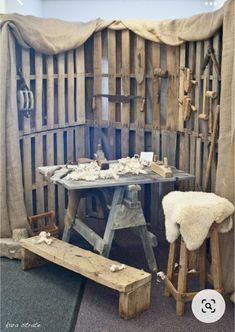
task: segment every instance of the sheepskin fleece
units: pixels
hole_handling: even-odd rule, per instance
[[[213,193],[195,192],[185,192],[175,191],[169,193],[164,197],[162,202],[165,218],[166,238],[171,243],[175,241],[181,233],[188,250],[195,250],[200,247],[207,236],[210,228],[213,223],[222,223],[219,232],[227,232],[232,228],[233,222],[231,216],[234,212],[234,205],[226,199],[218,196]]]

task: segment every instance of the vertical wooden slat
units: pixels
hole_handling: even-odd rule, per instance
[[[212,123],[214,123],[214,119],[216,108],[216,104],[217,106],[220,102],[220,93],[218,77],[214,65],[212,68],[212,73],[213,77],[212,82],[212,90],[217,92],[217,98],[213,101],[212,106],[212,115],[211,113],[212,119]],[[219,64],[220,62],[221,42],[220,37],[220,33],[222,32],[218,32],[215,36],[213,40],[213,46],[215,53],[216,58]],[[215,189],[216,169],[217,168],[216,161],[216,154],[215,152],[212,160],[211,173],[211,191],[215,193]],[[212,133],[214,129],[212,125]]]
[[[209,90],[209,74],[210,74],[209,70],[209,66],[208,64],[203,74],[204,75],[203,84],[203,91]],[[207,139],[208,135],[208,121],[202,120],[200,120],[200,130],[202,134],[203,138]],[[208,48],[210,44],[210,43],[208,40],[204,42],[204,56],[206,56]],[[202,100],[204,97],[204,95],[202,95]],[[200,114],[202,111],[201,109],[201,111]]]
[[[195,78],[197,82],[197,84],[194,89],[195,89],[195,106],[197,110],[197,111],[194,117],[194,130],[198,135],[199,131],[199,120],[198,116],[202,111],[202,89],[201,70],[203,58],[202,60],[203,55],[202,52],[202,43],[203,42],[199,41],[197,42],[196,43],[196,61]]]
[[[73,161],[74,159],[74,149],[73,144],[74,146],[73,139],[73,128],[68,128],[67,131],[67,161]]]
[[[184,96],[184,73],[183,68],[185,68],[185,55],[186,51],[185,47],[185,43],[180,46],[180,69],[179,76],[180,74],[179,85],[179,100],[182,101]],[[179,114],[178,119],[178,131],[183,132],[184,130],[184,113],[183,106],[180,102],[178,105]]]
[[[198,137],[196,141],[196,164],[195,168],[196,184],[196,190],[202,190],[201,184],[202,170],[202,142],[200,137]]]
[[[25,80],[26,85],[30,88],[30,52],[28,49],[22,48],[22,73]],[[31,129],[30,120],[30,118],[23,117],[23,128],[24,134],[26,134],[30,133]]]
[[[125,95],[130,95],[130,34],[129,30],[123,30],[122,33],[122,88],[122,93]],[[130,104],[128,103],[123,103],[122,106],[121,121],[122,125],[121,136],[121,149],[122,157],[127,157],[129,154],[129,135],[130,113]]]
[[[42,127],[42,73],[43,75],[42,68],[42,55],[38,53],[35,53],[35,77],[36,75],[35,84],[35,129],[36,131],[40,131]]]
[[[101,32],[97,32],[94,36],[94,54],[93,58],[94,78],[94,88],[93,86],[94,91],[94,95],[99,94],[101,94],[101,89],[102,85],[101,85],[102,55],[102,38]],[[99,96],[95,100],[94,121],[96,123],[101,124],[102,104],[102,100]]]
[[[142,37],[138,36],[136,36],[136,48],[135,50],[136,54],[135,59],[136,61],[135,66],[136,70],[135,68],[136,73],[139,72],[144,71],[143,79],[142,83],[137,81],[137,86],[136,90],[137,96],[139,96],[145,98],[145,45],[145,41]],[[139,153],[144,150],[145,145],[144,144],[144,136],[145,114],[145,105],[143,108],[143,99],[137,99],[136,101],[136,105],[137,117],[136,115],[137,123],[135,145],[136,154],[137,153]]]
[[[76,49],[75,57],[76,65],[76,83],[77,81],[76,88],[76,103],[77,123],[80,124],[84,124],[85,122],[85,64],[84,49],[84,45],[83,45]]]
[[[64,53],[62,53],[58,55],[58,114],[59,122],[58,120],[59,126],[60,127],[62,127],[65,123],[65,89],[64,72],[65,68],[64,61]]]
[[[85,146],[87,138],[85,134],[85,130],[84,126],[79,126],[75,128],[75,154],[76,160],[80,157],[85,157],[86,153],[85,152]]]
[[[58,207],[59,225],[59,229],[63,229],[64,223],[64,219],[65,201],[65,191],[63,187],[62,186],[58,186],[58,198],[59,202]],[[63,130],[58,130],[57,135],[57,161],[59,165],[62,164],[64,164],[64,147],[63,134]]]
[[[116,94],[116,40],[115,31],[111,30],[108,30],[108,71],[109,77],[108,84],[109,94],[114,95]],[[108,129],[109,145],[108,158],[111,159],[115,159],[116,157],[115,135],[116,136],[115,130],[113,126],[115,121],[115,103],[109,102],[108,105],[108,121],[109,125]]]
[[[172,130],[176,130],[178,126],[178,92],[179,80],[178,76],[179,70],[179,47],[167,46],[167,67],[169,74],[168,82],[167,97],[167,112],[166,125],[166,129]]]
[[[53,132],[49,131],[46,135],[46,154],[47,166],[55,165],[54,164],[54,145]],[[48,183],[48,209],[55,209],[55,188],[54,184]]]
[[[192,70],[193,76],[195,72],[195,44],[194,42],[190,42],[189,45],[188,63],[188,67]],[[186,123],[186,127],[190,130],[193,131],[194,123],[194,112],[191,112],[190,118],[188,119]],[[191,90],[188,94],[189,97],[191,97],[191,101],[194,106],[194,100],[195,94],[194,85]]]
[[[153,76],[152,85],[152,126],[155,130],[160,128],[160,100],[159,96],[160,90],[159,83],[159,79],[157,76]],[[154,74],[154,69],[156,68],[160,68],[160,45],[156,43],[153,42],[152,45],[151,59],[152,63],[152,71]]]
[[[53,128],[54,124],[54,73],[53,56],[47,56],[46,60],[47,70],[47,128],[49,129]]]
[[[94,96],[102,93],[102,76],[101,78],[102,70],[102,36],[101,32],[97,32],[94,36],[94,52],[93,59],[94,77],[93,92]],[[101,141],[101,133],[99,129],[98,131],[97,125],[100,126],[102,121],[102,98],[100,97],[93,97],[95,102],[95,106],[94,113],[94,125],[95,123],[94,132],[94,151],[98,150],[97,149],[97,145],[102,142]]]
[[[32,200],[32,170],[31,151],[31,140],[30,136],[25,136],[23,139],[23,165],[24,185],[24,191],[25,201],[27,213],[28,215],[32,215],[33,211]]]
[[[43,153],[42,138],[42,134],[40,133],[35,135],[35,157],[36,177],[36,208],[37,214],[43,212],[44,212],[44,200],[43,187],[44,189],[43,180],[43,176],[38,172],[37,168],[41,166],[43,166]]]
[[[67,54],[67,82],[68,82],[67,86],[67,90],[68,110],[68,121],[69,125],[74,125],[75,119],[74,99],[74,61],[73,50],[69,50]]]

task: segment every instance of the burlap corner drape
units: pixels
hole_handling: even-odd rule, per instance
[[[219,153],[216,187],[216,192],[234,203],[234,93],[235,89],[234,82],[235,73],[234,60],[235,47],[234,42],[234,0],[228,0],[222,9],[209,13],[196,15],[187,19],[156,21],[109,21],[95,20],[87,23],[69,22],[53,19],[43,19],[31,16],[24,16],[16,14],[1,15],[0,28],[1,47],[0,52],[0,64],[1,68],[0,83],[1,99],[0,103],[1,139],[1,237],[7,237],[11,235],[12,229],[26,225],[26,213],[24,205],[21,166],[19,151],[17,118],[15,72],[15,60],[13,34],[23,47],[31,47],[39,52],[47,54],[55,54],[78,47],[86,41],[95,31],[99,31],[107,27],[117,30],[127,28],[146,39],[170,45],[179,45],[186,41],[204,40],[210,38],[223,24],[223,47],[221,97]],[[232,234],[223,235],[230,238],[230,242],[226,245],[227,251],[223,253],[223,259],[230,262],[223,265],[226,270],[231,264],[230,256],[233,239]],[[231,281],[227,287],[227,291],[232,291]],[[222,244],[222,251],[225,245]]]

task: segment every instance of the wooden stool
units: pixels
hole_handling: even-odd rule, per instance
[[[200,290],[206,289],[206,283],[207,279],[212,284],[214,289],[222,294],[221,271],[220,259],[219,246],[219,238],[217,229],[215,224],[213,224],[210,230],[209,236],[210,240],[211,255],[212,265],[211,274],[207,273],[206,264],[206,240],[203,244],[199,249],[199,272],[193,272],[188,273],[188,257],[189,253],[181,236],[180,241],[179,266],[179,272],[174,274],[176,251],[176,241],[170,244],[169,256],[168,258],[167,275],[165,279],[165,295],[170,297],[170,294],[175,298],[176,302],[176,313],[183,316],[185,307],[185,302],[192,301],[193,297],[198,293],[196,292],[187,292],[187,277],[192,276],[196,274],[199,275],[199,286]],[[178,277],[177,288],[173,285],[174,277]]]

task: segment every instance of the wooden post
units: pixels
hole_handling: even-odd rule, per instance
[[[187,282],[188,262],[188,251],[182,238],[181,236],[180,251],[179,270],[178,281],[178,285],[177,289],[180,294],[184,293],[186,292]],[[183,315],[184,313],[185,303],[183,299],[179,299],[181,300],[177,300],[176,305],[176,313],[179,315]]]
[[[170,244],[168,259],[167,270],[167,277],[173,284],[174,274],[174,268],[176,252],[176,241]],[[166,296],[170,296],[170,293],[168,288],[166,286],[165,290],[165,294]]]

